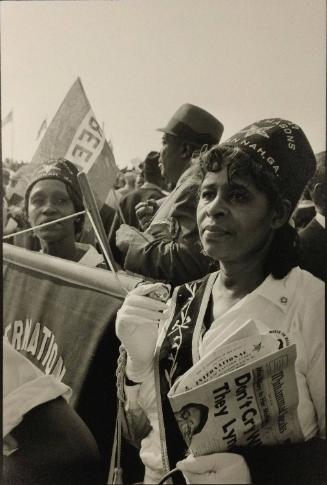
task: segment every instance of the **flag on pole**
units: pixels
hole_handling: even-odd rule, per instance
[[[98,201],[103,204],[110,190],[114,185],[118,171],[112,150],[106,140],[103,131],[94,114],[86,95],[80,79],[78,77],[67,94],[41,140],[31,162],[33,166],[38,165],[46,160],[63,157],[69,160],[86,173],[92,189]]]
[[[17,183],[13,186],[8,186],[6,196],[12,205],[23,205],[24,201],[24,197],[25,191],[30,179],[33,170],[30,164],[26,163],[15,172],[15,178],[17,179]]]
[[[110,450],[114,437],[116,411],[116,369],[120,343],[115,334],[115,318],[125,296],[116,282],[112,272],[97,268],[90,268],[77,263],[7,244],[3,244],[3,332],[13,347],[40,369],[43,373],[52,375],[73,388],[73,395],[70,402],[87,424],[97,441],[107,446],[106,456],[110,457]],[[123,273],[120,278],[129,291],[143,280]]]
[[[13,122],[13,110],[11,110],[2,121],[3,122],[1,124],[2,128],[7,124],[10,122]]]
[[[3,332],[13,346],[45,373],[54,375],[73,388],[76,400],[98,344],[109,324],[113,330],[112,335],[115,336],[114,324],[117,311],[125,298],[125,294],[116,282],[113,273],[97,268],[91,268],[65,260],[4,243],[3,247],[4,273],[3,310]],[[123,274],[120,277],[124,286],[129,291],[142,281],[142,277]]]
[[[36,139],[37,141],[40,138],[41,134],[45,129],[46,131],[47,125],[47,119],[45,118],[42,123],[38,131]]]

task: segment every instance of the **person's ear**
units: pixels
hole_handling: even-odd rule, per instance
[[[290,201],[287,199],[282,199],[279,204],[275,208],[273,214],[271,223],[271,227],[276,230],[283,226],[290,218],[291,214],[291,210],[292,206]]]
[[[181,158],[188,159],[190,159],[194,150],[191,145],[185,142],[183,142],[181,146],[182,150],[181,151]]]
[[[323,184],[321,183],[316,183],[311,190],[311,192],[310,194],[313,200],[314,200],[314,197],[317,196],[319,197],[323,191]]]

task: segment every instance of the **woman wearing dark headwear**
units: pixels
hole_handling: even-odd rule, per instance
[[[62,218],[84,210],[82,193],[77,178],[78,170],[73,163],[64,159],[58,159],[49,161],[39,166],[36,170],[25,194],[25,205],[27,217],[31,227],[36,226]],[[81,263],[88,266],[96,266],[102,262],[103,258],[92,245],[77,242],[78,237],[82,231],[84,222],[84,214],[76,217],[37,229],[35,233],[40,243],[42,253]]]
[[[220,269],[202,279],[175,288],[170,306],[144,295],[156,289],[153,285],[137,288],[130,293],[118,313],[116,325],[117,333],[128,353],[124,388],[126,399],[126,420],[141,448],[140,455],[146,469],[145,483],[155,483],[159,477],[176,466],[182,471],[189,483],[241,483],[288,484],[325,483],[325,435],[324,342],[324,287],[321,281],[298,267],[296,232],[289,222],[293,211],[315,169],[315,158],[309,143],[300,127],[286,120],[268,119],[250,125],[219,146],[215,146],[200,156],[201,180],[197,213],[199,233],[205,253],[219,264]],[[240,327],[249,319],[253,320],[260,331],[277,330],[290,334],[296,342],[297,354],[295,368],[299,400],[297,418],[303,439],[298,442],[291,438],[289,443],[238,448],[231,452],[184,458],[188,451],[167,398],[170,388],[191,366],[218,346],[222,329],[232,322]],[[176,475],[173,483],[183,483],[184,478]],[[163,310],[169,311],[163,318]]]

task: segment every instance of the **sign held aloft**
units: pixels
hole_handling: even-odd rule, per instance
[[[98,202],[103,204],[115,182],[118,169],[116,165],[113,153],[95,116],[86,95],[80,79],[77,78],[64,99],[47,129],[30,163],[35,167],[47,160],[63,157],[74,163],[79,169],[87,174],[89,182]]]

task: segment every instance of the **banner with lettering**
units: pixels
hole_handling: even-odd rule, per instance
[[[73,388],[72,404],[77,403],[85,379],[96,356],[97,349],[106,334],[107,352],[114,357],[111,369],[97,369],[100,374],[104,372],[114,374],[119,343],[115,335],[114,325],[116,313],[123,301],[124,295],[111,272],[97,268],[89,268],[73,262],[6,244],[3,244],[4,261],[3,290],[3,330],[10,343],[46,374],[52,374]],[[142,279],[121,273],[120,277],[122,284],[127,290],[132,288]]]
[[[103,203],[107,197],[116,180],[117,169],[113,153],[93,112],[82,85],[80,78],[77,78],[65,97],[53,119],[47,129],[31,161],[32,165],[37,165],[49,159],[64,157],[76,164],[79,169],[87,173],[90,184],[99,202]]]
[[[104,132],[96,119],[86,95],[80,79],[78,77],[65,97],[43,136],[31,161],[17,172],[20,177],[15,187],[11,189],[8,195],[22,201],[31,176],[36,166],[48,160],[63,157],[71,161],[81,170],[86,171],[92,189],[96,197],[99,207],[104,203],[111,189],[114,185],[118,171],[112,150],[105,138]]]

